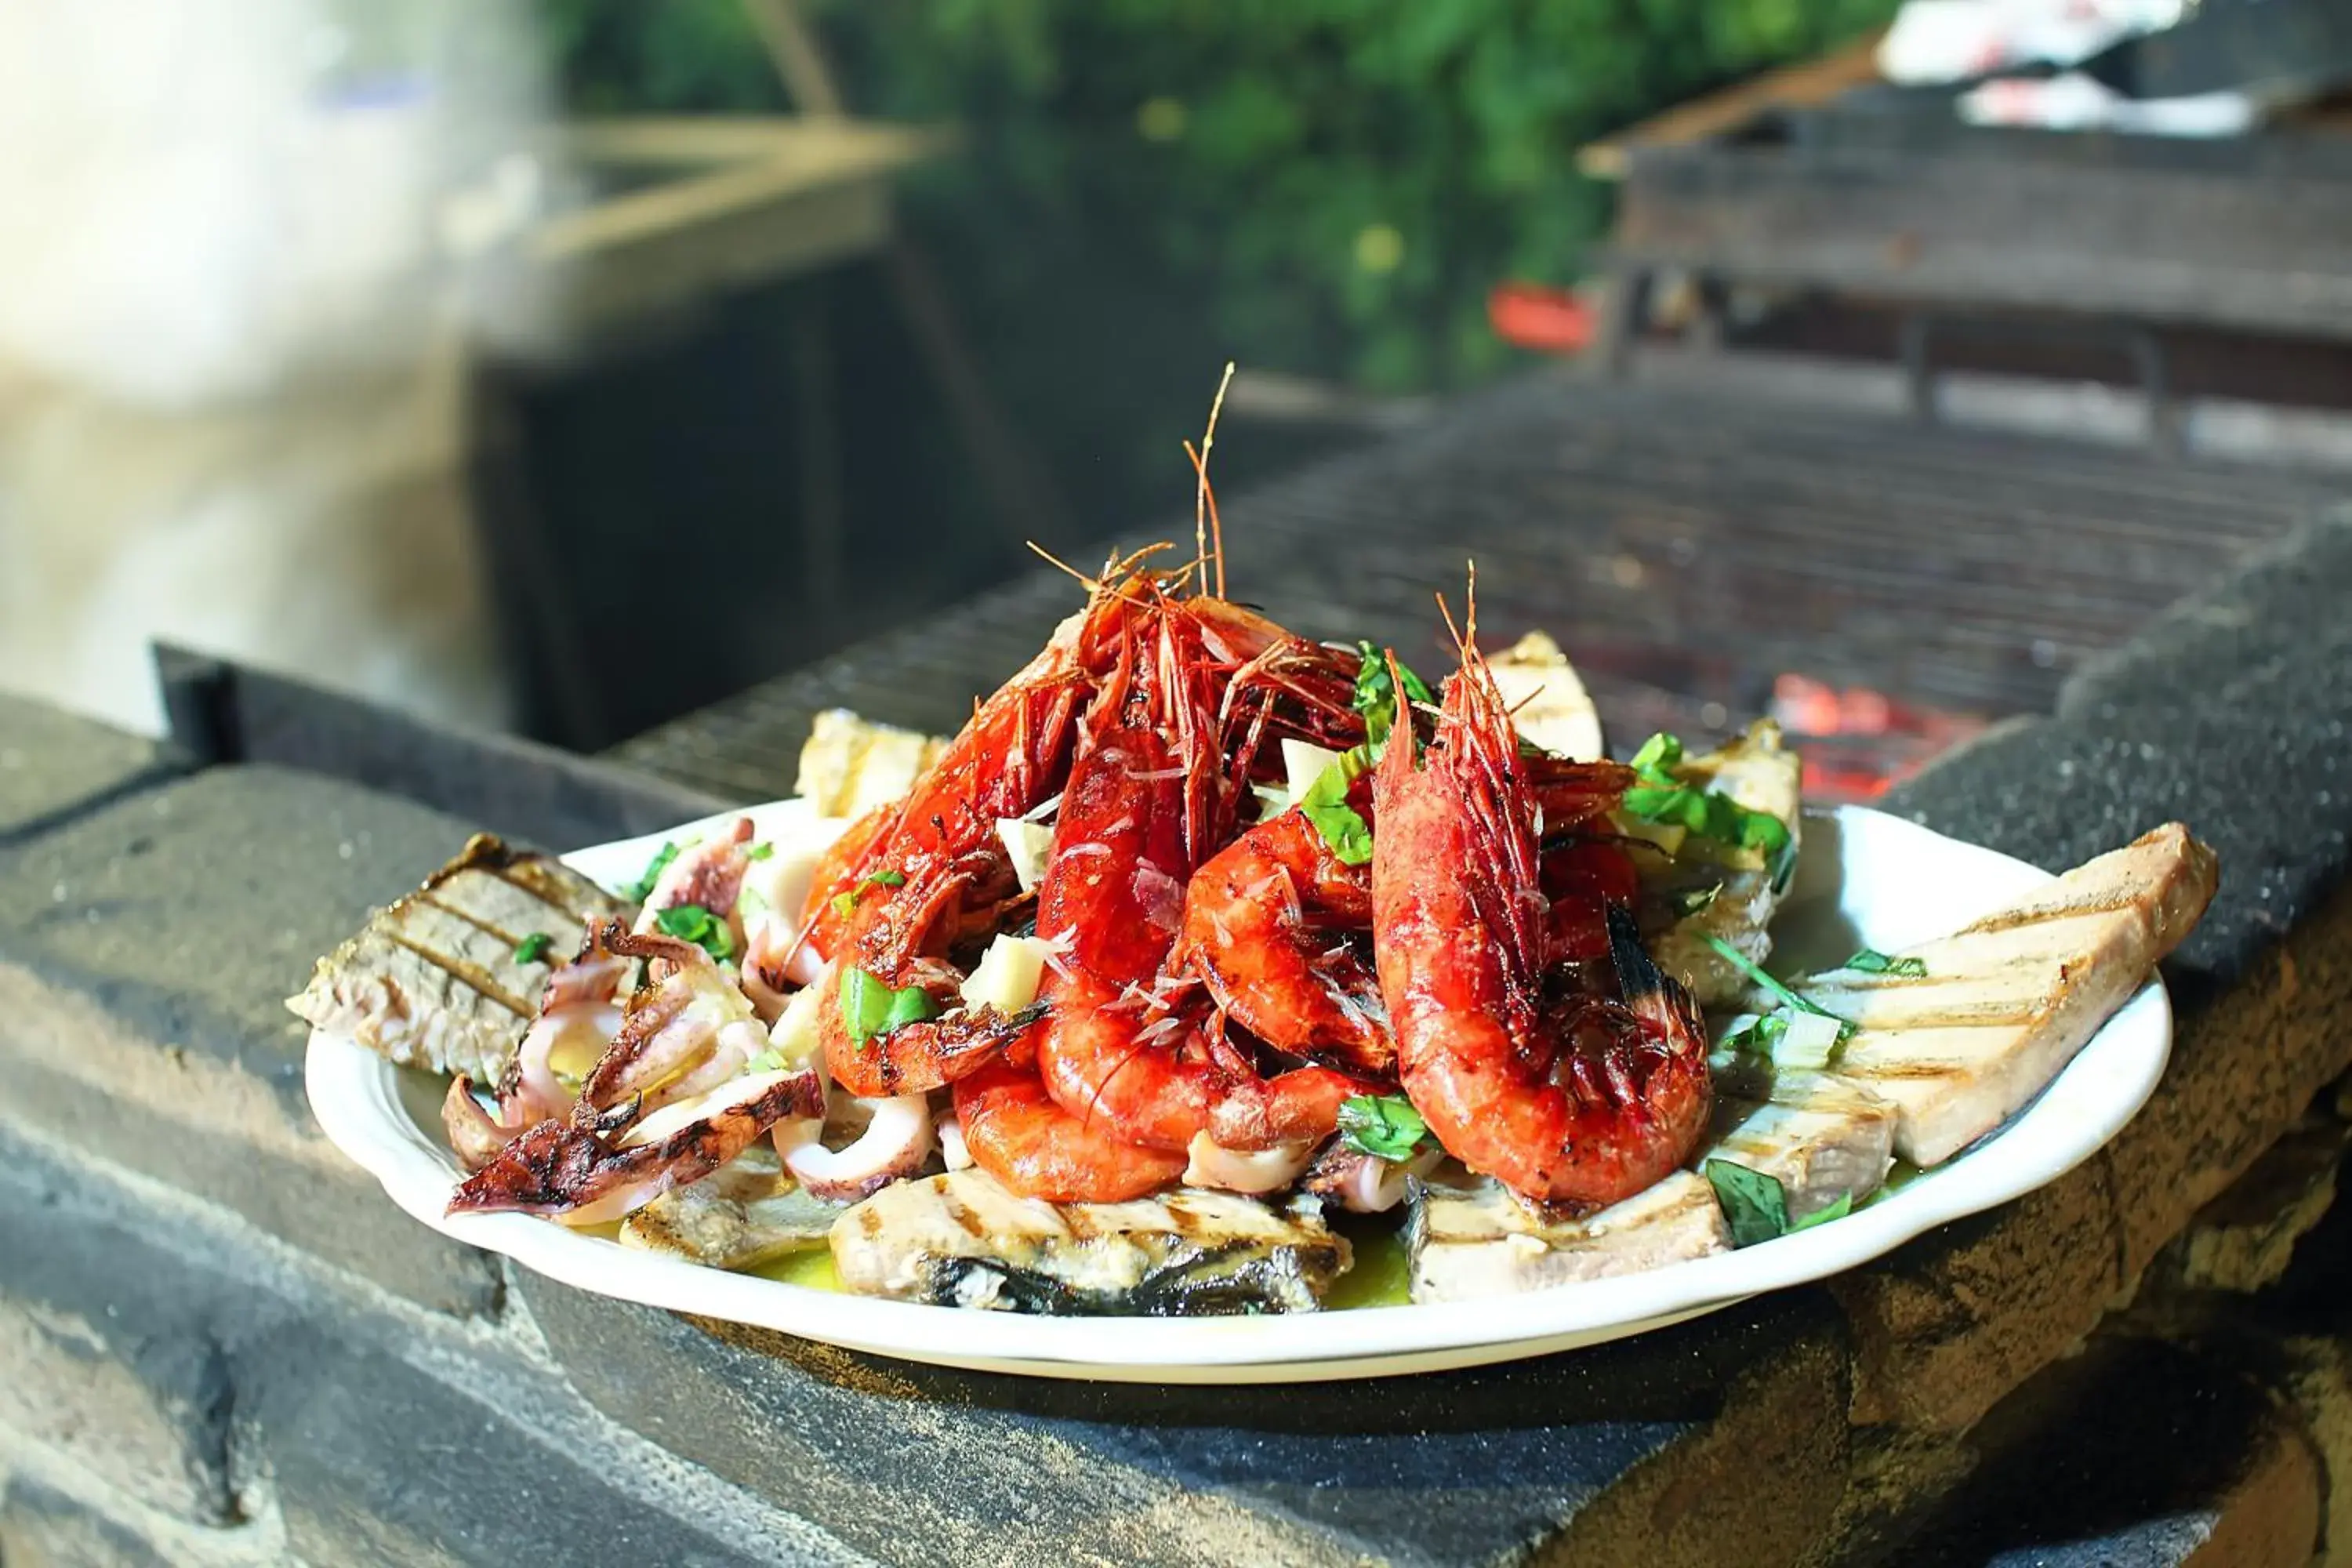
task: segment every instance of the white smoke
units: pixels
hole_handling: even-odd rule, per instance
[[[497,0],[77,0],[0,6],[0,680],[142,729],[158,721],[143,647],[151,637],[193,643],[451,717],[494,721],[501,708],[480,568],[463,489],[463,390],[468,356],[481,347],[553,330],[551,285],[505,270],[495,321],[477,303],[487,265],[557,186],[539,134],[544,101],[525,9]]]

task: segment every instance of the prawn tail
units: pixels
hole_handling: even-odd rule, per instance
[[[1611,903],[1605,910],[1610,950],[1625,1005],[1671,1047],[1693,1046],[1704,1054],[1706,1035],[1696,1002],[1685,988],[1654,963],[1642,943],[1632,911],[1622,904]]]

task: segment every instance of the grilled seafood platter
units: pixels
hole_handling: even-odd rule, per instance
[[[1210,556],[1171,573],[1146,556],[1108,563],[1041,650],[950,738],[918,737],[827,714],[804,755],[795,830],[768,834],[752,815],[664,844],[630,886],[599,887],[551,860],[484,838],[329,957],[291,1006],[317,1027],[448,1079],[442,1120],[460,1165],[451,1214],[520,1212],[694,1261],[937,1305],[1034,1313],[1164,1315],[1311,1311],[1347,1300],[1444,1302],[1569,1286],[1772,1241],[1866,1208],[1895,1174],[1933,1170],[2031,1101],[2198,921],[2216,882],[2213,856],[2178,825],[2162,827],[1946,936],[1799,977],[1772,973],[1772,918],[1802,854],[1797,759],[1769,723],[1705,754],[1657,735],[1612,762],[1567,659],[1540,634],[1489,655],[1467,619],[1448,669],[1417,673],[1384,647],[1309,641],[1213,590]],[[1349,1293],[1379,1252],[1396,1289]]]

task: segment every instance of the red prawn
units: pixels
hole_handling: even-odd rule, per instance
[[[1436,738],[1420,759],[1411,745],[1393,744],[1376,773],[1372,888],[1376,958],[1405,1090],[1447,1152],[1529,1199],[1601,1207],[1644,1189],[1687,1161],[1706,1129],[1711,1099],[1705,1030],[1691,997],[1646,957],[1625,907],[1607,902],[1602,929],[1620,997],[1569,989],[1543,882],[1536,793],[1493,678],[1475,647],[1475,621],[1463,643],[1462,669],[1447,682]]]
[[[1206,675],[1191,602],[1169,606],[1139,630],[1087,717],[1084,740],[1065,795],[1040,898],[1038,934],[1063,947],[1062,961],[1040,993],[1048,1012],[1034,1038],[1043,1084],[1066,1112],[1105,1124],[1121,1141],[1181,1152],[1202,1131],[1226,1148],[1258,1149],[1328,1136],[1341,1102],[1365,1087],[1343,1073],[1311,1066],[1265,1078],[1223,1038],[1222,1021],[1171,994],[1185,983],[1170,973],[1169,960],[1181,927],[1185,882],[1232,823],[1232,789],[1213,762],[1217,691]]]

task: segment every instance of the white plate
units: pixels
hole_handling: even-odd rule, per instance
[[[326,1134],[419,1221],[567,1284],[624,1300],[777,1330],[847,1348],[950,1366],[1060,1377],[1168,1383],[1283,1382],[1410,1373],[1538,1355],[1639,1332],[1864,1264],[1932,1227],[2020,1196],[2074,1167],[2112,1137],[2146,1101],[2168,1060],[2171,1013],[2160,982],[2152,981],[2119,1011],[2032,1104],[1970,1150],[1847,1217],[1769,1242],[1642,1273],[1477,1302],[1364,1309],[1320,1314],[1210,1319],[1079,1319],[1029,1317],[878,1300],[702,1268],[519,1215],[444,1215],[457,1172],[425,1097],[403,1097],[401,1072],[348,1039],[314,1033],[306,1062],[309,1097]],[[1811,816],[1797,883],[1775,929],[1783,963],[1823,965],[1864,944],[1890,950],[1943,933],[2052,879],[2035,868],[1874,811],[1848,807]],[[733,813],[659,835],[578,852],[569,863],[607,885],[632,881],[661,841],[731,821]],[[820,837],[835,830],[793,801],[754,810],[764,837]]]

